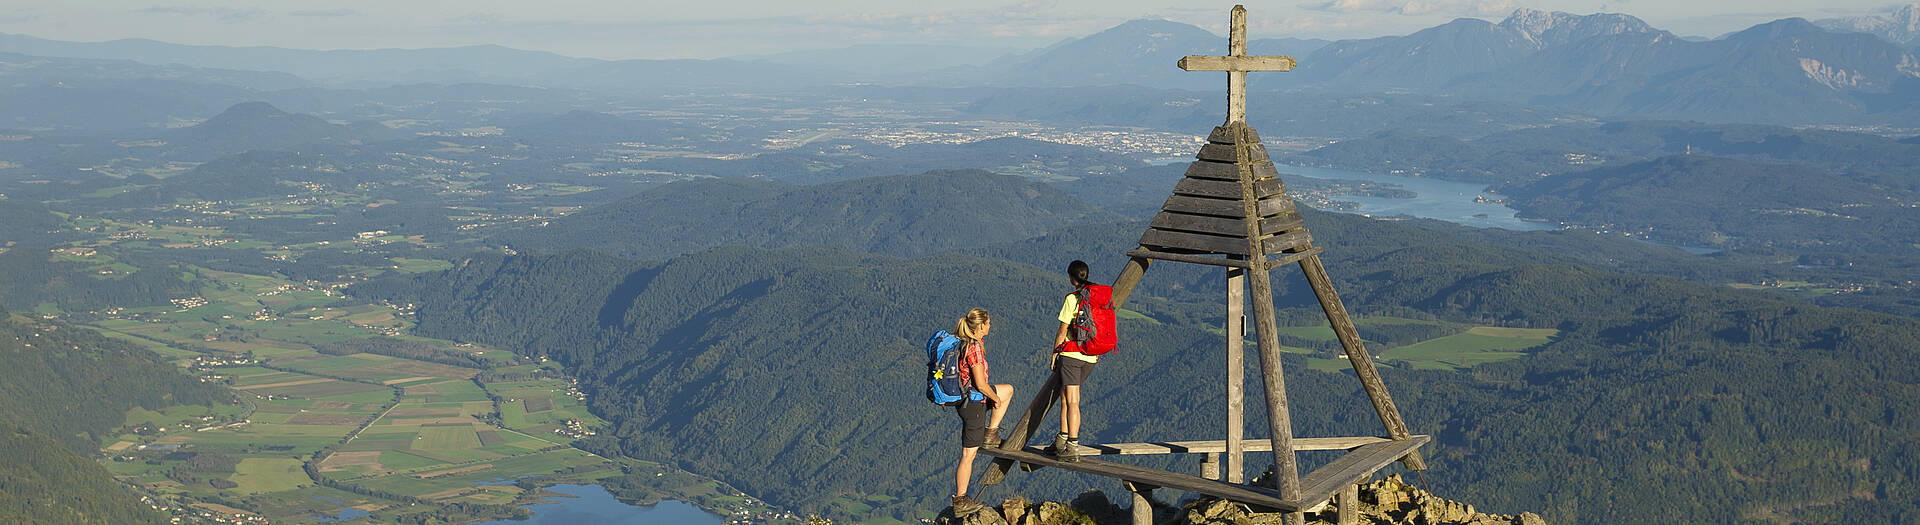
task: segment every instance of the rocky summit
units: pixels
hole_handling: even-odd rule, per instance
[[[1528,511],[1514,516],[1478,513],[1472,505],[1443,499],[1406,483],[1396,475],[1360,486],[1356,503],[1361,515],[1361,523],[1378,525],[1547,525],[1543,518]],[[1129,511],[1111,504],[1099,491],[1088,491],[1070,503],[1028,501],[1018,496],[1008,498],[999,505],[958,516],[949,508],[933,522],[937,525],[1127,525],[1132,523]],[[1155,523],[1182,525],[1277,525],[1283,522],[1283,513],[1255,512],[1243,504],[1212,498],[1201,498],[1173,507],[1163,507],[1155,503]],[[1307,524],[1338,524],[1338,508],[1344,503],[1336,499],[1316,512],[1307,513]]]

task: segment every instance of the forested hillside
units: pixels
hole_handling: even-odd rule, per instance
[[[1768,246],[1814,252],[1863,252],[1914,256],[1920,243],[1920,215],[1913,206],[1920,197],[1914,186],[1920,181],[1838,176],[1810,167],[1695,156],[1675,156],[1558,176],[1509,190],[1522,212],[1566,223],[1602,225],[1608,230],[1638,233],[1660,241],[1692,246],[1731,247]]]
[[[877,253],[927,255],[956,247],[1022,239],[1073,223],[1118,218],[1044,184],[978,170],[940,170],[921,174],[870,178],[811,186],[797,186],[755,179],[709,179],[667,184],[624,200],[586,210],[538,226],[496,236],[490,241],[523,250],[561,251],[576,248],[590,248],[617,255],[645,258],[664,258],[709,246],[736,244],[761,247],[844,246]]]
[[[71,237],[69,233],[58,231],[64,224],[62,218],[39,202],[0,198],[0,235],[0,286],[0,305],[27,311],[43,303],[67,311],[87,311],[115,306],[165,304],[168,299],[185,295],[191,288],[181,275],[182,269],[161,261],[139,261],[139,266],[127,265],[104,275],[100,266],[84,259],[49,256],[49,252]]]
[[[143,348],[107,338],[94,331],[54,322],[31,320],[0,311],[0,369],[7,370],[9,379],[0,384],[0,461],[0,523],[165,523],[165,516],[152,510],[112,479],[110,473],[89,458],[97,452],[101,433],[121,427],[129,409],[136,407],[155,409],[178,404],[227,403],[225,389],[198,382]]]
[[[1496,513],[1541,508],[1552,522],[1737,522],[1762,514],[1806,519],[1897,520],[1920,503],[1910,435],[1920,423],[1897,408],[1917,401],[1915,368],[1901,364],[1920,346],[1920,324],[1911,319],[1814,307],[1757,294],[1599,270],[1402,225],[1333,214],[1308,215],[1344,297],[1358,311],[1397,310],[1456,322],[1556,328],[1560,335],[1525,358],[1454,371],[1385,370],[1386,381],[1416,430],[1437,435],[1429,480]],[[974,305],[992,309],[998,322],[988,347],[996,381],[1013,382],[1023,393],[1041,378],[1049,312],[1062,279],[1053,268],[963,256],[906,259],[818,249],[769,251],[732,247],[649,264],[582,252],[530,257],[476,256],[440,276],[363,284],[355,293],[418,297],[422,331],[554,357],[583,375],[600,411],[620,426],[602,446],[711,473],[779,503],[845,517],[853,512],[832,498],[879,492],[896,499],[876,512],[903,518],[937,504],[950,460],[952,417],[919,398],[923,337]],[[1122,323],[1126,346],[1094,375],[1086,434],[1095,442],[1204,438],[1220,427],[1217,345],[1217,281],[1162,265],[1149,272],[1147,283],[1169,278],[1185,290],[1163,294],[1148,286],[1127,306],[1147,316]],[[1306,436],[1379,432],[1352,379],[1308,369],[1306,356],[1287,354],[1296,430]],[[1105,482],[1061,472],[1015,475],[1015,491],[1066,494]],[[1126,245],[1138,231],[1115,225],[1101,240],[1077,236],[1085,246]],[[1311,301],[1296,283],[1278,300],[1284,305]]]

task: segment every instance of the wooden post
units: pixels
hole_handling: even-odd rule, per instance
[[[1267,271],[1256,271],[1251,274],[1252,300],[1268,414],[1277,491],[1283,500],[1299,501],[1302,496],[1292,439],[1290,417],[1277,333],[1270,279]],[[1298,512],[1287,514],[1285,521],[1288,525],[1304,524],[1304,515]]]
[[[1011,428],[1010,435],[1006,437],[999,448],[1003,450],[1018,450],[1024,447],[1033,434],[1044,421],[1044,416],[1050,409],[1057,394],[1060,378],[1056,370],[1038,391],[1026,410]],[[981,485],[991,486],[1001,482],[1014,463],[1012,459],[996,458],[981,475]]]
[[[1039,428],[1058,394],[1060,379],[1057,370],[1036,393],[1034,398],[1012,427],[1000,448],[1004,450],[1020,450]],[[1151,264],[1151,260],[1143,257],[1132,257],[1114,282],[1111,301],[1116,309],[1121,307]],[[997,457],[981,476],[982,485],[993,485],[1002,481],[1015,461]]]
[[[1359,509],[1358,490],[1358,484],[1348,484],[1341,490],[1336,501],[1337,525],[1359,525],[1361,521],[1361,514]]]
[[[1220,462],[1218,454],[1213,453],[1201,453],[1201,473],[1200,477],[1211,480],[1221,480]]]
[[[1251,272],[1252,302],[1268,413],[1276,486],[1281,499],[1299,502],[1302,496],[1295,454],[1291,442],[1293,437],[1275,315],[1270,275],[1264,264],[1267,253],[1262,243],[1261,226],[1259,220],[1245,220],[1248,251],[1260,263],[1258,271]],[[1246,160],[1252,158],[1245,123],[1228,122],[1240,136],[1236,138],[1244,217],[1260,217],[1251,163]],[[1304,513],[1292,512],[1284,518],[1287,525],[1304,524]],[[1235,13],[1243,16],[1244,8],[1236,7]]]
[[[1131,509],[1132,521],[1134,525],[1154,525],[1154,514],[1150,498],[1152,491],[1158,487],[1130,481],[1123,481],[1123,485],[1132,493],[1132,502]]]
[[[1245,99],[1247,76],[1247,70],[1229,70],[1228,85],[1229,99],[1228,122],[1246,122],[1246,108]],[[1229,56],[1246,56],[1246,9],[1241,5],[1235,5],[1230,14]]]
[[[1394,439],[1406,439],[1410,433],[1388,392],[1373,362],[1329,278],[1319,257],[1315,255],[1302,259],[1299,263],[1355,371],[1390,437]],[[1416,450],[1402,458],[1401,462],[1410,470],[1425,470],[1425,464]]]
[[[1151,263],[1150,259],[1132,256],[1112,285],[1111,301],[1116,309],[1122,307]]]
[[[1225,369],[1226,381],[1226,425],[1225,478],[1219,478],[1231,483],[1245,483],[1245,476],[1243,439],[1246,435],[1244,427],[1244,363],[1245,351],[1244,347],[1245,269],[1229,268],[1227,272],[1227,317],[1226,324],[1227,352]]]

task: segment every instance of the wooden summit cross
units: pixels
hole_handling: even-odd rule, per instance
[[[1137,525],[1150,525],[1152,517],[1146,494],[1161,487],[1211,495],[1288,513],[1287,523],[1302,523],[1302,511],[1319,506],[1338,492],[1343,502],[1355,500],[1357,484],[1396,460],[1413,471],[1426,469],[1418,450],[1431,436],[1410,434],[1317,255],[1323,250],[1315,246],[1256,133],[1245,121],[1246,72],[1291,70],[1296,63],[1290,56],[1246,56],[1245,8],[1233,8],[1227,56],[1186,56],[1177,65],[1187,71],[1226,71],[1229,77],[1227,122],[1213,131],[1151,224],[1113,285],[1113,304],[1122,305],[1154,259],[1226,267],[1227,286],[1225,440],[1082,445],[1082,455],[1201,453],[1201,477],[1087,458],[1067,464],[1027,445],[1055,400],[1060,381],[1057,373],[1040,389],[1000,447],[981,450],[997,458],[981,478],[984,485],[998,484],[1015,462],[1029,470],[1049,466],[1121,479],[1134,494],[1134,519]],[[1269,270],[1296,262],[1305,275],[1385,429],[1386,436],[1302,438],[1292,435]],[[1271,437],[1247,440],[1244,428],[1244,308],[1249,287]],[[1244,458],[1246,452],[1271,452],[1274,466],[1273,488],[1246,485]],[[1295,460],[1299,450],[1348,450],[1347,454],[1301,478]],[[1359,519],[1350,505],[1342,504],[1341,523]],[[1224,454],[1224,470],[1214,454]]]

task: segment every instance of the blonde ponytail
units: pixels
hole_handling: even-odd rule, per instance
[[[957,321],[953,334],[961,338],[970,341],[979,339],[974,335],[977,329],[990,321],[990,315],[985,308],[973,308],[964,316]]]

